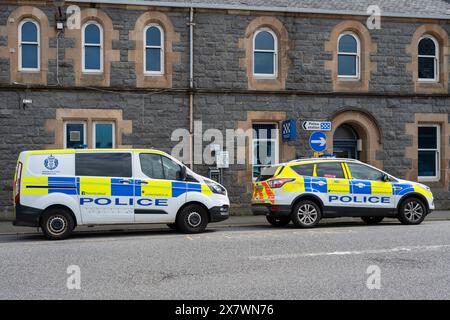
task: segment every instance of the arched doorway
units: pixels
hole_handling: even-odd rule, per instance
[[[333,153],[339,158],[345,158],[360,159],[360,151],[358,147],[361,143],[361,142],[355,129],[351,125],[347,124],[341,124],[335,131],[333,137]]]

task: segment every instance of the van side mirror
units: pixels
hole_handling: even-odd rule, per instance
[[[186,180],[187,175],[186,171],[186,167],[185,166],[181,166],[180,171],[178,171],[178,175],[177,180],[183,181]]]

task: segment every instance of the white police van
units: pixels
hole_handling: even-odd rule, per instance
[[[385,217],[399,219],[402,224],[420,224],[431,211],[435,209],[433,195],[429,187],[420,183],[399,179],[374,167],[353,159],[324,158],[297,159],[288,163],[264,168],[253,187],[252,210],[255,215],[266,215],[268,222],[276,226],[285,226],[292,221],[297,227],[306,228],[316,226],[322,218],[343,217],[359,217],[368,224],[380,223]]]
[[[15,173],[13,190],[14,194],[15,220],[13,225],[20,226],[40,227],[48,239],[63,239],[68,237],[76,226],[84,225],[154,223],[166,223],[170,227],[185,233],[197,233],[203,231],[209,222],[215,222],[227,219],[229,214],[229,201],[226,189],[221,185],[195,173],[169,155],[157,150],[117,149],[69,149],[65,150],[49,150],[27,151],[20,153]]]

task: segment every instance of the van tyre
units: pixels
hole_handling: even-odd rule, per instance
[[[206,210],[201,206],[195,204],[191,204],[186,206],[179,212],[177,216],[176,223],[178,230],[184,233],[192,234],[193,233],[199,233],[205,230],[208,223],[208,216]]]
[[[277,218],[270,216],[266,216],[266,220],[273,226],[278,227],[283,227],[289,224],[291,219],[289,218],[291,217],[281,217]]]
[[[373,225],[377,224],[383,221],[384,217],[380,216],[363,216],[365,217],[361,217],[361,218],[366,224]]]
[[[305,228],[311,228],[316,226],[319,222],[322,216],[321,208],[314,202],[309,200],[300,200],[294,207],[291,217],[292,221],[296,227]]]
[[[68,209],[57,207],[47,209],[44,213],[41,220],[41,227],[42,231],[46,238],[53,240],[62,240],[68,238],[71,234],[75,226],[75,223],[71,213]]]
[[[409,198],[403,201],[399,209],[398,216],[399,221],[403,224],[410,225],[417,225],[423,222],[427,213],[427,209],[423,201],[417,198]]]

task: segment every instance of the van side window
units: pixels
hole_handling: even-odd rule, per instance
[[[301,165],[298,165],[290,167],[298,174],[302,176],[313,176],[313,174],[314,164],[305,164]]]
[[[164,179],[164,172],[162,164],[161,156],[157,154],[144,153],[140,153],[140,161],[141,169],[144,174],[150,178],[157,179]]]
[[[165,179],[172,180],[179,180],[181,172],[181,168],[178,164],[166,157],[162,156],[162,159],[165,176]]]
[[[132,160],[131,153],[76,153],[75,158],[75,171],[77,176],[90,176],[113,177],[132,177]]]
[[[337,162],[331,162],[327,163],[317,163],[316,166],[316,171],[317,177],[333,178],[342,179],[344,178],[344,174],[342,168],[341,163]]]

